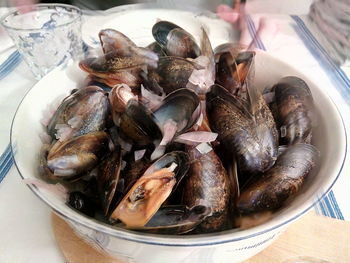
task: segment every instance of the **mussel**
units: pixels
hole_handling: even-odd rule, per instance
[[[120,115],[119,127],[123,134],[129,138],[135,143],[139,145],[143,145],[152,144],[156,140],[160,140],[162,136],[161,131],[156,123],[155,123],[153,114],[143,105],[137,101],[132,99],[128,101],[125,111]]]
[[[68,179],[74,178],[94,168],[99,162],[99,160],[109,153],[109,146],[110,140],[108,134],[102,131],[98,131],[75,137],[62,143],[59,140],[55,143],[48,153],[47,160],[47,166],[55,176]]]
[[[135,228],[144,226],[158,210],[162,204],[169,196],[179,183],[188,170],[188,155],[183,152],[172,152],[165,155],[148,168],[144,174],[138,179],[115,209],[111,215],[111,219],[119,219],[120,220],[129,227]]]
[[[186,58],[197,58],[200,54],[200,49],[196,43],[192,35],[180,27],[170,22],[166,21],[159,21],[154,25],[152,29],[152,33],[155,39],[160,46],[164,49],[168,56],[174,56]]]
[[[278,158],[274,166],[255,182],[243,189],[237,203],[237,210],[242,214],[248,214],[270,210],[274,210],[281,207],[287,199],[295,195],[299,191],[308,175],[315,169],[318,163],[319,155],[319,151],[313,146],[309,144],[294,144],[285,150]]]
[[[213,85],[206,96],[207,113],[211,128],[219,134],[218,138],[223,144],[228,153],[236,157],[239,169],[248,173],[255,173],[267,171],[273,165],[277,158],[278,136],[274,119],[261,94],[254,96],[256,101],[251,104],[247,104],[239,98],[232,95],[222,87],[218,85]]]
[[[211,209],[211,214],[197,227],[197,231],[202,232],[212,232],[227,229],[227,225],[229,213],[229,205],[233,200],[232,196],[234,196],[228,175],[219,158],[213,150],[205,154],[200,153],[196,147],[189,147],[188,151],[191,163],[189,172],[183,186],[183,202],[186,206],[191,207],[201,205]]]
[[[211,212],[210,208],[201,205],[195,206],[190,209],[188,207],[181,205],[173,205],[171,206],[163,206],[159,209],[145,226],[135,229],[143,232],[147,232],[159,234],[182,234],[187,233],[191,231],[197,227]]]
[[[134,99],[134,100],[138,100],[138,98],[132,91],[130,87],[125,84],[119,84],[112,88],[112,89],[109,94],[109,99],[111,107],[111,111],[114,123],[118,126],[119,122],[120,114],[124,112],[127,106],[128,101]]]
[[[316,115],[312,95],[308,85],[300,78],[292,76],[288,76],[281,79],[272,89],[275,93],[275,101],[277,108],[278,121],[280,126],[281,134],[281,138],[285,144],[304,143],[310,143],[312,135],[312,128],[315,124],[315,119]]]
[[[198,64],[182,58],[176,57],[160,57],[158,63],[158,67],[153,69],[148,69],[148,74],[145,78],[145,84],[149,90],[151,90],[158,94],[160,91],[166,94],[168,94],[178,89],[182,88],[186,88],[193,70],[204,68]]]
[[[166,52],[163,49],[156,41],[154,42],[153,42],[146,47],[155,53],[160,57],[167,56]]]
[[[130,39],[123,34],[113,29],[106,29],[99,32],[99,35],[104,54],[102,57],[91,57],[81,61],[79,65],[81,69],[97,77],[106,84],[113,83],[113,84],[122,83],[129,85],[131,87],[136,87],[142,82],[139,75],[142,67],[146,66],[157,67],[158,56],[149,49],[136,46]]]
[[[253,51],[249,51],[241,52],[234,56],[228,51],[216,55],[218,60],[216,66],[216,83],[222,86],[232,94],[238,95],[236,94],[245,92],[244,87],[242,87],[245,83],[253,62],[254,55],[255,55]]]
[[[51,119],[47,127],[48,133],[51,137],[64,141],[74,137],[83,135],[92,132],[103,130],[105,127],[108,114],[110,109],[108,99],[105,93],[101,88],[94,86],[89,86],[78,90],[69,96],[65,98]]]
[[[122,156],[120,147],[115,147],[114,151],[110,155],[109,157],[102,161],[99,167],[99,170],[97,178],[97,184],[99,195],[101,202],[104,215],[108,215],[110,205],[115,194],[120,177],[121,167]]]
[[[163,154],[165,150],[165,146],[172,140],[174,136],[179,134],[187,130],[193,126],[199,117],[200,113],[200,102],[198,97],[195,92],[187,89],[179,89],[170,94],[164,99],[162,104],[153,112],[156,122],[162,131],[163,138],[156,149],[153,153],[151,157],[152,160],[158,158]]]

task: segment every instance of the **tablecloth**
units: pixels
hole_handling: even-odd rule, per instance
[[[22,182],[14,166],[9,145],[9,138],[11,122],[17,107],[24,95],[36,82],[20,55],[12,46],[4,51],[0,50],[0,151],[1,155],[0,160],[0,262],[37,263],[43,262],[58,263],[64,262],[64,258],[56,246],[50,223],[50,209],[34,195]],[[327,54],[308,28],[312,27],[306,17],[268,14],[268,19],[278,26],[278,32],[274,36],[261,34],[255,41],[256,48],[262,49],[297,68],[328,93],[336,103],[345,121],[346,129],[350,131],[350,110],[349,106],[350,98],[350,81],[344,72],[332,62]],[[347,191],[350,187],[349,166],[347,161],[338,180],[332,189],[315,208],[318,213],[335,218],[350,220],[350,196]],[[265,16],[261,14],[255,14],[247,17],[247,24],[250,35],[254,36],[261,20]]]

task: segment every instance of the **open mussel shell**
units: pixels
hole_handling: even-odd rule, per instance
[[[110,140],[107,133],[101,131],[95,132],[76,137],[62,143],[57,141],[50,150],[47,157],[47,166],[55,176],[67,179],[72,179],[92,169],[98,164],[99,160],[109,153],[109,146]]]
[[[193,126],[199,117],[195,113],[201,103],[196,93],[188,89],[180,89],[171,93],[164,99],[162,103],[153,113],[156,121],[161,129],[167,121],[171,119],[176,123],[177,127],[177,133],[185,131]]]
[[[69,96],[65,98],[51,119],[47,127],[48,134],[53,138],[59,139],[62,141],[74,137],[101,130],[105,128],[107,118],[110,109],[108,99],[105,92],[100,88],[96,86],[89,86],[78,90]],[[60,127],[65,128],[65,134],[63,135],[61,130],[59,133]]]
[[[144,175],[146,175],[151,174],[160,169],[169,167],[174,164],[176,165],[174,171],[176,179],[176,184],[173,190],[174,191],[182,180],[185,175],[186,175],[189,168],[189,155],[186,153],[182,151],[174,151],[168,153],[164,155],[156,161],[145,171]]]
[[[119,146],[114,148],[114,152],[100,164],[99,169],[98,175],[97,184],[99,195],[101,199],[102,207],[105,216],[108,214],[109,208],[116,191],[120,176],[122,157],[121,153],[121,149]]]
[[[175,205],[171,206],[165,206],[161,207],[144,227],[135,229],[144,232],[159,234],[182,234],[190,232],[194,229],[211,213],[210,209],[204,206],[199,205],[194,207],[190,209],[185,206],[181,205]]]
[[[317,167],[319,160],[319,151],[313,145],[307,144],[294,144],[286,149],[278,158],[274,166],[256,181],[249,185],[242,191],[237,203],[237,209],[242,214],[249,214],[264,211],[273,210],[281,207],[286,200],[294,196],[301,188],[306,178]]]
[[[200,49],[192,35],[180,27],[170,22],[166,21],[159,21],[154,25],[152,29],[152,33],[155,39],[166,52],[168,56],[174,56],[186,58],[197,58],[200,54]]]
[[[130,228],[140,227],[144,226],[157,211],[164,201],[169,197],[176,182],[175,175],[171,169],[163,168],[151,174],[144,175],[138,179],[111,214],[111,220],[120,220]]]
[[[173,152],[167,154],[158,160],[149,167],[142,176],[138,179],[111,214],[111,219],[114,220],[118,219],[131,228],[143,227],[148,222],[174,190],[183,177],[187,173],[188,167],[188,155],[183,152]]]
[[[125,111],[121,114],[119,126],[124,135],[133,140],[135,144],[142,145],[146,145],[151,143],[155,140],[159,140],[162,136],[161,132],[158,126],[155,122],[154,116],[147,108],[137,101],[132,99],[128,101]]]
[[[231,52],[227,51],[216,55],[217,62],[216,67],[216,83],[222,86],[231,93],[241,92],[242,86],[246,81],[251,68],[251,66],[254,60],[255,52],[253,51],[246,51],[238,53],[234,58]]]

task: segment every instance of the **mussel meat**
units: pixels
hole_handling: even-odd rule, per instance
[[[170,195],[182,178],[187,173],[188,167],[188,155],[183,152],[173,152],[165,155],[148,168],[144,174],[139,178],[112,213],[111,218],[115,220],[118,219],[120,220],[129,227],[135,228],[144,226],[158,210],[163,203]]]

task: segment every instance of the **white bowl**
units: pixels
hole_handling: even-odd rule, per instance
[[[229,263],[240,262],[256,254],[271,244],[290,223],[301,216],[329,191],[339,175],[344,163],[347,144],[344,125],[340,114],[335,105],[328,96],[305,76],[290,66],[263,52],[257,51],[255,67],[255,84],[262,89],[275,83],[284,76],[292,75],[300,77],[306,81],[312,92],[319,115],[319,125],[314,131],[314,143],[321,153],[321,163],[318,173],[307,181],[301,191],[291,203],[274,214],[272,219],[258,226],[245,230],[234,229],[218,233],[188,236],[173,236],[146,234],[115,228],[84,216],[70,208],[61,199],[49,192],[30,185],[30,189],[64,219],[87,241],[119,259],[126,262],[143,263],[214,263]],[[45,111],[62,95],[68,95],[70,91],[81,84],[86,75],[73,65],[64,71],[53,71],[36,84],[27,94],[19,106],[13,121],[11,131],[11,143],[14,155],[15,164],[22,178],[35,179],[38,175],[39,151],[42,144],[39,135],[45,130],[40,122]]]

